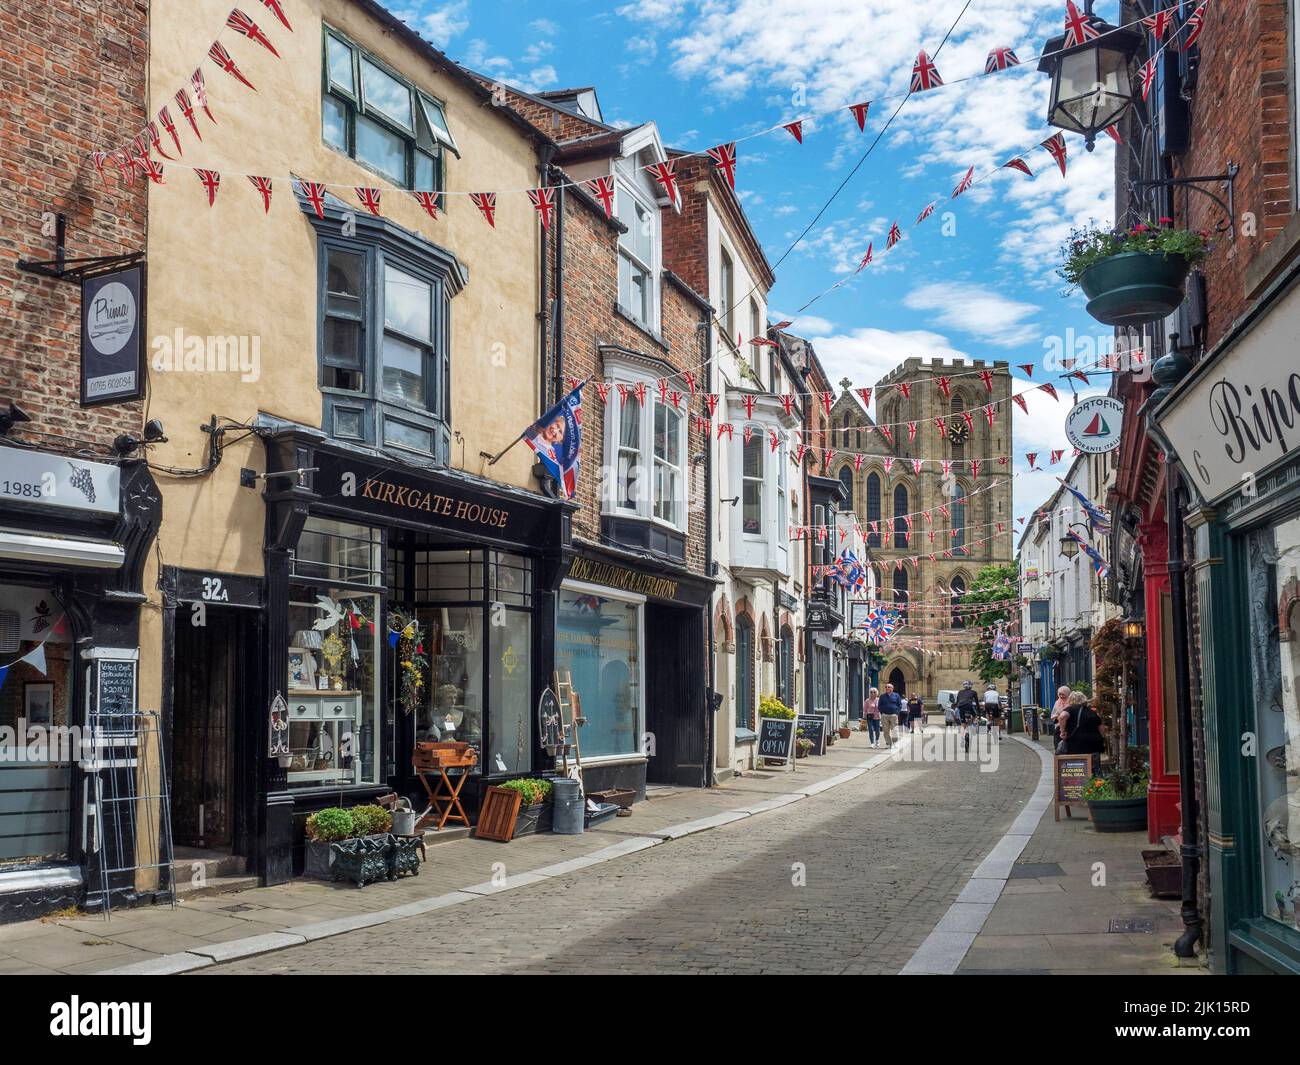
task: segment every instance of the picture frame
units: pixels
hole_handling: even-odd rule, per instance
[[[28,726],[40,726],[49,727],[53,725],[54,682],[28,682],[24,683],[24,718]]]
[[[288,652],[289,668],[288,686],[291,690],[316,689],[316,664],[314,656],[309,649],[300,647],[290,647]]]

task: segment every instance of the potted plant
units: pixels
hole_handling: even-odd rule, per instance
[[[552,786],[550,780],[539,778],[519,778],[503,782],[499,787],[520,793],[521,803],[516,820],[513,837],[551,831],[553,819]]]
[[[1162,898],[1175,898],[1181,896],[1182,861],[1178,854],[1166,849],[1148,849],[1141,851],[1148,883],[1153,897]]]
[[[796,758],[807,758],[813,749],[813,744],[811,740],[803,736],[802,731],[804,730],[799,730],[799,734],[795,746]]]
[[[1083,790],[1083,798],[1087,801],[1094,828],[1099,832],[1121,832],[1145,830],[1147,823],[1147,778],[1143,775],[1133,775],[1117,767],[1111,769],[1106,776],[1095,776]]]
[[[849,726],[845,725],[841,725],[838,729],[838,734],[841,739],[848,739],[851,734],[851,730]]]
[[[762,718],[792,719],[796,717],[796,712],[787,706],[778,698],[774,695],[765,695],[760,700],[758,716]]]
[[[352,814],[348,810],[336,807],[329,807],[318,811],[307,818],[305,827],[306,837],[304,848],[304,876],[330,880],[332,860],[330,849],[332,843],[353,837],[355,833]]]
[[[1089,226],[1072,231],[1062,250],[1064,262],[1058,272],[1072,286],[1078,286],[1088,298],[1087,311],[1094,318],[1109,326],[1137,326],[1168,316],[1183,302],[1186,278],[1192,267],[1208,254],[1207,232],[1175,228],[1170,218],[1161,218],[1158,224],[1138,223],[1126,230],[1112,231]]]

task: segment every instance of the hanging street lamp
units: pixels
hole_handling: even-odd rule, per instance
[[[1038,65],[1039,72],[1050,74],[1052,81],[1047,120],[1050,125],[1084,136],[1087,150],[1093,150],[1096,136],[1118,122],[1135,99],[1132,77],[1132,62],[1145,41],[1140,33],[1111,26],[1092,13],[1092,0],[1086,0],[1079,24],[1072,33],[1067,22],[1067,32],[1048,41]],[[1070,18],[1078,13],[1072,9]]]

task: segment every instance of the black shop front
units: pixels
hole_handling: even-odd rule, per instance
[[[565,556],[564,577],[556,595],[554,659],[556,672],[571,679],[585,722],[579,730],[584,779],[588,792],[616,787],[631,788],[643,797],[646,784],[706,787],[712,758],[714,715],[708,703],[706,619],[714,582],[668,560],[650,555],[576,540]]]
[[[326,439],[307,427],[278,422],[263,433],[268,459],[265,548],[267,685],[261,702],[267,722],[277,695],[283,696],[288,717],[288,751],[271,758],[268,723],[258,763],[264,768],[256,799],[265,839],[259,872],[268,883],[280,882],[302,868],[303,821],[324,806],[354,806],[394,789],[421,810],[428,802],[411,762],[417,741],[466,742],[478,757],[460,794],[472,821],[488,783],[551,767],[538,743],[535,708],[553,670],[556,608],[571,505],[455,470],[404,464]]]

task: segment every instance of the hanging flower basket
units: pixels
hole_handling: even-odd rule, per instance
[[[1117,233],[1094,229],[1075,231],[1065,246],[1061,276],[1081,289],[1088,298],[1087,312],[1098,321],[1109,326],[1137,326],[1166,317],[1183,302],[1186,279],[1192,267],[1207,254],[1206,234],[1162,226],[1137,225],[1128,231]]]

